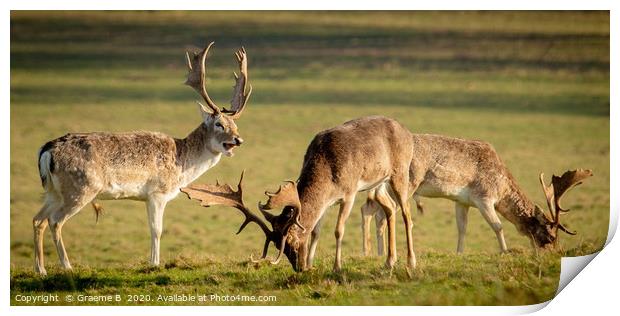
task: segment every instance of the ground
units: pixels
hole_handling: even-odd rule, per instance
[[[356,305],[516,305],[538,303],[552,298],[557,288],[561,255],[586,255],[601,248],[607,235],[609,208],[609,14],[603,12],[259,12],[11,12],[11,177],[10,224],[11,304],[19,305],[16,294],[124,294],[122,304],[170,304],[156,300],[158,294],[276,295],[276,302],[207,302],[203,304]],[[543,207],[545,203],[538,179],[539,172],[559,174],[567,169],[590,168],[595,176],[567,194],[563,204],[573,211],[563,216],[566,226],[579,232],[577,236],[562,235],[557,251],[533,251],[528,240],[503,218],[509,253],[500,255],[494,234],[475,209],[471,210],[464,255],[455,255],[457,233],[453,205],[450,201],[425,199],[426,215],[414,215],[414,242],[419,264],[410,280],[404,270],[405,240],[400,217],[397,234],[400,259],[392,276],[383,267],[384,257],[362,257],[359,207],[366,197],[361,192],[349,220],[344,241],[344,272],[332,273],[336,206],[327,211],[317,255],[317,269],[296,274],[285,260],[276,266],[250,264],[250,253],[258,254],[262,245],[261,231],[252,224],[241,235],[234,234],[243,217],[237,210],[219,207],[203,208],[181,195],[167,206],[164,222],[161,269],[147,266],[150,242],[144,203],[129,201],[104,201],[105,215],[96,224],[94,212],[88,207],[64,225],[64,240],[75,271],[61,272],[50,235],[46,232],[45,251],[49,277],[38,277],[33,271],[32,216],[39,210],[43,193],[37,171],[36,152],[46,141],[69,132],[155,130],[182,138],[200,123],[196,92],[182,84],[185,75],[184,52],[215,40],[208,64],[209,93],[222,106],[229,102],[235,64],[233,53],[241,44],[247,48],[253,94],[238,126],[245,143],[232,158],[225,158],[195,182],[199,183],[234,182],[245,168],[245,199],[248,206],[267,199],[262,192],[298,175],[306,146],[317,132],[356,117],[379,114],[395,118],[413,131],[484,140],[492,143],[528,196]],[[152,295],[150,301],[127,302],[126,294]],[[98,304],[61,301],[56,304]]]

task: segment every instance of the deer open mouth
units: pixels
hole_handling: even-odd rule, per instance
[[[225,142],[223,143],[222,144],[224,148],[227,152],[231,152],[233,148],[237,146],[237,145],[238,144]]]

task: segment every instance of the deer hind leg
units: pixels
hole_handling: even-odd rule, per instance
[[[321,218],[317,223],[311,234],[310,239],[311,237],[309,250],[307,258],[307,266],[308,268],[312,268],[315,254],[320,234],[323,218]]]
[[[479,209],[481,213],[484,218],[494,231],[496,235],[500,248],[500,252],[507,252],[507,248],[504,236],[501,222],[496,212],[493,201],[483,201],[475,203]]]
[[[378,256],[383,256],[385,252],[385,233],[387,225],[386,215],[384,211],[378,205],[374,216],[375,218],[376,232],[377,250]]]
[[[44,204],[38,213],[33,218],[34,243],[35,257],[35,264],[34,268],[36,273],[43,275],[46,275],[46,270],[44,266],[44,262],[43,241],[44,233],[48,225],[48,218],[50,213],[56,209],[56,210],[61,207],[60,203],[54,196],[47,192]]]
[[[339,272],[342,266],[341,262],[342,242],[344,236],[345,228],[345,223],[349,216],[354,203],[355,193],[349,195],[344,197],[343,201],[340,204],[340,211],[339,211],[337,223],[335,231],[336,245],[336,256],[334,266],[334,271]]]
[[[167,202],[163,196],[156,195],[149,198],[147,202],[147,210],[150,230],[151,236],[151,251],[150,264],[154,266],[159,266],[160,262],[160,241],[163,228],[163,216],[165,207]]]
[[[382,185],[376,189],[376,200],[383,209],[386,218],[388,231],[388,246],[387,257],[385,265],[391,271],[396,263],[397,259],[396,243],[395,234],[395,220],[396,206],[393,201],[390,197],[385,185]]]
[[[463,204],[455,203],[456,218],[456,222],[458,231],[458,235],[457,252],[459,254],[463,252],[464,248],[464,240],[466,232],[467,225],[468,219],[468,211],[469,207]]]
[[[94,198],[94,194],[86,196],[83,194],[81,198],[75,199],[71,199],[67,197],[64,198],[64,205],[57,209],[51,212],[48,218],[50,228],[52,233],[52,237],[56,247],[60,262],[63,268],[68,270],[72,269],[64,244],[62,236],[62,228],[68,219],[69,219],[76,214],[87,204]]]
[[[421,215],[423,215],[425,211],[424,212],[424,207],[422,202],[420,196],[416,194],[413,195],[414,202],[415,200],[417,212]]]
[[[377,207],[376,203],[369,199],[361,206],[362,219],[363,244],[362,244],[364,256],[370,256],[371,252],[371,236],[370,225],[372,221],[373,217],[377,211]]]

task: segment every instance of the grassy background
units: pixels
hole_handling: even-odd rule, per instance
[[[495,305],[532,304],[553,298],[560,273],[559,256],[588,254],[600,248],[606,239],[609,208],[609,14],[605,12],[260,12],[11,12],[11,301],[16,305],[15,294],[71,293],[104,294],[210,294],[277,295],[279,305],[350,304],[480,304]],[[244,44],[250,56],[250,79],[255,91],[238,126],[246,142],[233,158],[225,158],[196,182],[236,181],[242,169],[246,169],[246,204],[251,205],[265,198],[261,193],[298,174],[306,146],[316,132],[359,116],[380,114],[396,118],[413,131],[491,141],[529,197],[545,206],[537,178],[540,170],[549,175],[577,167],[592,168],[596,176],[566,196],[564,204],[574,211],[564,216],[567,226],[580,232],[576,237],[562,236],[560,253],[534,252],[510,223],[503,219],[510,254],[498,255],[495,235],[475,209],[471,210],[464,256],[454,255],[457,235],[452,202],[425,199],[427,215],[415,216],[414,237],[419,266],[412,281],[406,278],[402,259],[392,277],[382,269],[383,257],[362,258],[359,206],[365,199],[360,193],[344,239],[344,272],[333,275],[335,207],[328,211],[317,253],[318,269],[297,275],[286,262],[274,267],[248,264],[249,254],[258,252],[262,244],[261,232],[254,225],[238,236],[233,235],[243,218],[237,210],[213,207],[207,210],[181,196],[167,206],[162,243],[162,269],[148,269],[149,235],[143,202],[105,201],[106,215],[95,225],[94,212],[87,208],[69,221],[62,232],[75,272],[60,272],[51,237],[46,233],[45,248],[49,277],[34,276],[31,218],[40,208],[42,189],[37,175],[36,152],[44,142],[68,132],[154,130],[182,138],[200,123],[193,90],[182,85],[185,75],[184,52],[214,39],[217,43],[209,60],[208,84],[211,96],[222,105],[230,99],[234,50]],[[406,255],[401,223],[397,235],[400,256]]]

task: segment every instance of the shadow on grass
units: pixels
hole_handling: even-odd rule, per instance
[[[173,283],[172,278],[161,271],[161,269],[153,269],[139,268],[135,270],[136,274],[130,275],[116,271],[105,270],[100,272],[94,271],[71,271],[67,272],[63,271],[50,273],[46,276],[40,276],[30,272],[23,272],[17,273],[11,276],[10,285],[12,291],[35,292],[74,291],[80,291],[107,288],[108,287],[128,287],[139,288],[148,285],[153,285],[164,286]]]
[[[72,291],[80,291],[88,289],[95,289],[107,287],[118,287],[125,283],[121,275],[100,275],[96,274],[84,275],[67,272],[53,274],[43,277],[30,274],[18,274],[11,277],[11,290],[15,291],[32,292]]]
[[[596,116],[610,116],[610,101],[609,96],[574,94],[564,94],[556,96],[541,96],[521,94],[517,95],[508,95],[500,93],[455,92],[434,92],[404,91],[402,93],[386,92],[345,91],[335,90],[312,92],[300,88],[299,90],[289,91],[264,90],[252,97],[252,104],[263,104],[288,106],[292,104],[303,105],[325,104],[367,106],[405,106],[441,109],[461,109],[484,110],[500,112],[537,113],[555,113]],[[140,105],[155,102],[170,102],[187,100],[188,91],[174,88],[160,90],[155,92],[146,88],[135,88],[131,89],[95,87],[65,87],[19,87],[11,89],[11,99],[13,106],[22,106],[26,104],[39,104],[43,98],[50,104],[64,104],[97,105],[118,102],[134,103]],[[214,91],[223,95],[223,91],[215,90]]]
[[[441,69],[460,70],[514,68],[518,69],[592,71],[609,71],[609,36],[598,34],[549,34],[525,32],[464,31],[460,32],[439,29],[388,28],[348,25],[312,25],[291,23],[284,28],[280,23],[263,19],[257,27],[256,21],[237,20],[233,23],[211,22],[206,11],[203,24],[197,25],[195,21],[171,20],[164,23],[156,20],[152,22],[106,19],[90,19],[88,14],[70,16],[61,19],[44,15],[24,17],[18,15],[11,19],[11,69],[65,69],[88,68],[93,69],[162,67],[173,62],[179,65],[183,63],[183,50],[193,43],[204,43],[206,32],[211,40],[216,41],[221,49],[231,50],[242,44],[253,49],[251,53],[253,67],[288,68],[304,67],[309,64],[320,63],[327,67],[345,63],[355,67],[374,67],[396,62],[399,66],[415,69]],[[573,51],[579,46],[589,48],[588,55]],[[441,58],[412,56],[425,51],[424,56],[445,56]],[[217,53],[213,58],[218,63],[220,58],[231,58]]]

